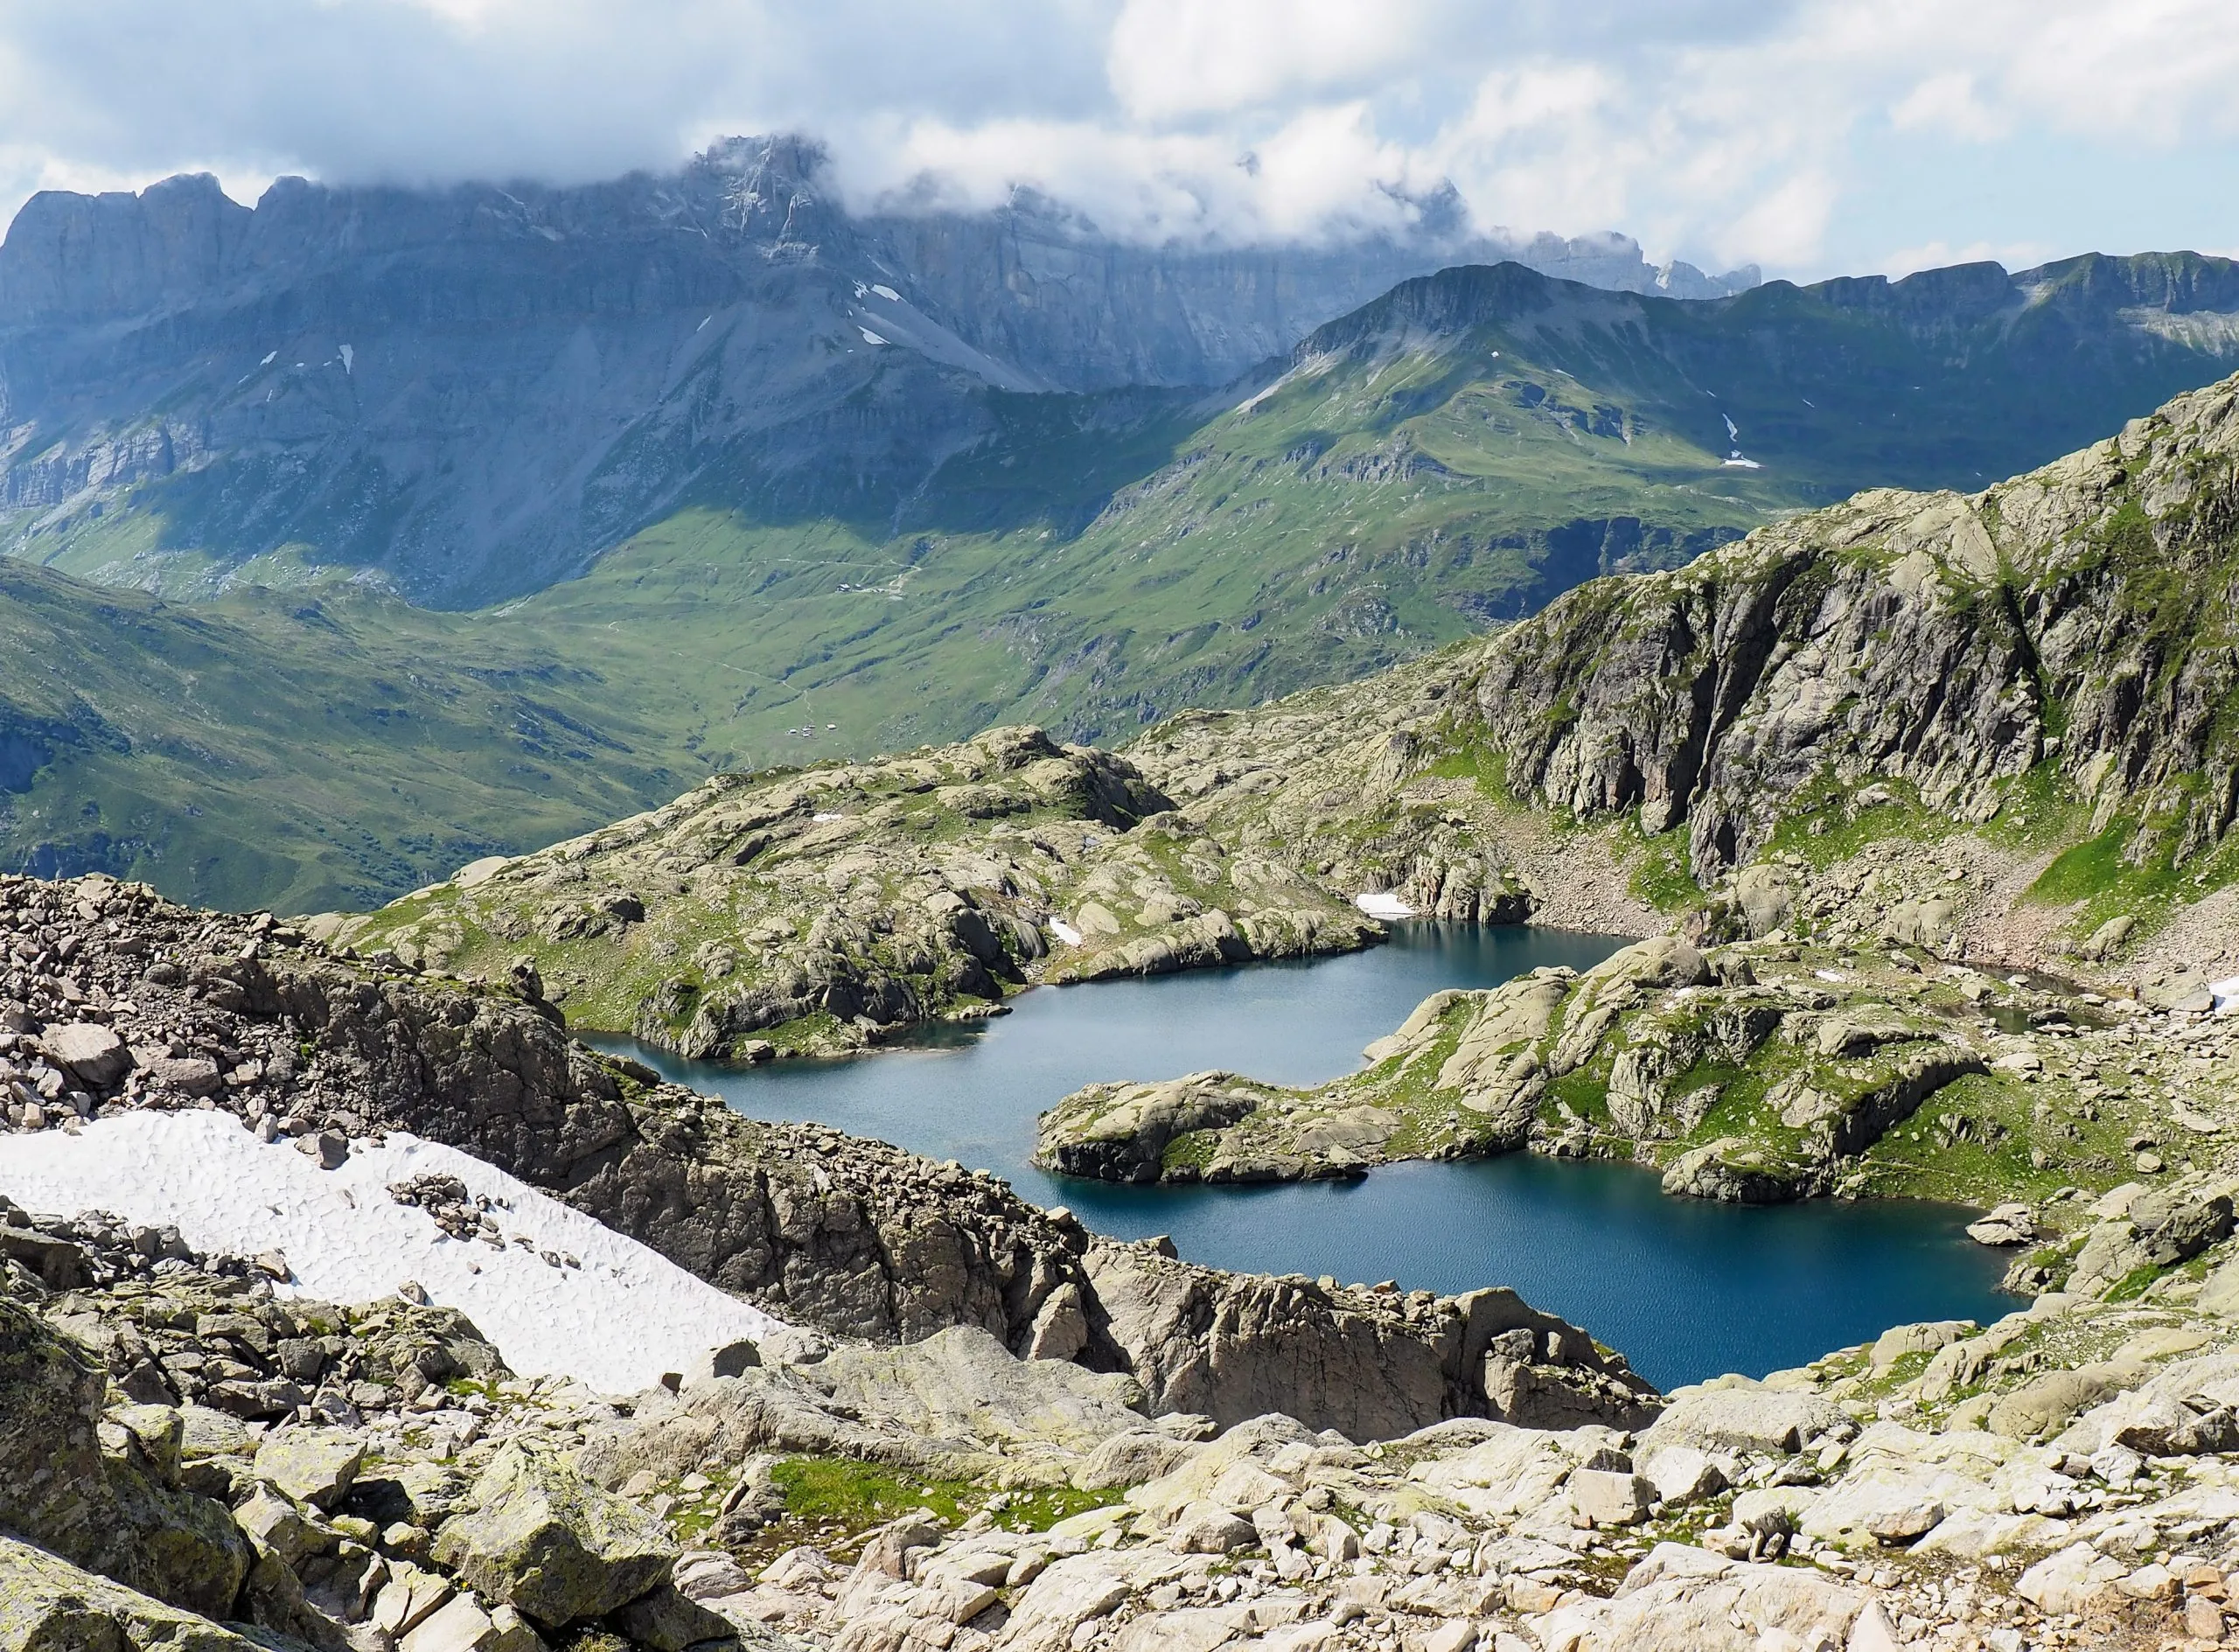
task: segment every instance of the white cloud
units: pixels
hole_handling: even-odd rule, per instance
[[[1900,130],[1936,130],[1974,142],[1988,142],[2002,136],[2010,129],[2010,118],[1997,115],[1984,106],[1978,96],[1975,75],[1963,71],[1933,74],[1913,87],[1890,111],[1891,123]]]
[[[0,6],[0,211],[36,187],[135,185],[185,168],[214,170],[242,195],[283,170],[342,182],[534,176],[564,183],[673,163],[717,133],[797,129],[826,140],[847,197],[988,204],[1028,183],[1074,204],[1117,234],[1243,240],[1350,234],[1404,218],[1399,195],[1451,176],[1482,224],[1575,233],[1623,227],[1661,254],[1810,273],[1984,239],[2079,249],[2138,221],[2166,243],[2229,238],[2177,208],[2226,198],[2239,121],[2239,15],[2223,0],[1625,0],[1587,9],[1540,0],[8,0]],[[2043,185],[2059,146],[2160,167],[2209,169],[2158,219],[2138,219],[2135,204]],[[1941,190],[1960,164],[2038,189]]]
[[[1428,0],[1127,0],[1111,31],[1107,56],[1111,81],[1123,108],[1139,120],[1228,113],[1260,107],[1285,94],[1357,91],[1377,87],[1387,74],[1412,69],[1426,45],[1440,8]]]

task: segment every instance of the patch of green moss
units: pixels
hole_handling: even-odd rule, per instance
[[[795,1458],[774,1465],[772,1477],[785,1500],[784,1523],[793,1530],[772,1533],[777,1537],[797,1536],[802,1527],[825,1534],[827,1541],[842,1541],[922,1508],[952,1527],[1000,1499],[1001,1506],[990,1511],[997,1525],[1014,1530],[1041,1531],[1077,1515],[1118,1502],[1118,1490],[1085,1491],[1068,1487],[1032,1488],[1001,1494],[987,1483],[918,1476],[901,1470],[844,1459]]]
[[[2104,1294],[2104,1300],[2110,1302],[2130,1301],[2142,1297],[2160,1275],[2162,1270],[2155,1265],[2150,1263],[2142,1265],[2127,1274]]]
[[[1703,892],[1691,874],[1688,854],[1688,833],[1682,827],[1652,836],[1642,834],[1628,881],[1630,892],[1662,913],[1684,912],[1700,902]]]
[[[1211,1162],[1218,1148],[1222,1132],[1215,1130],[1198,1130],[1182,1133],[1169,1140],[1161,1155],[1161,1169],[1167,1172],[1186,1168],[1201,1171]]]
[[[879,1466],[844,1460],[799,1458],[779,1462],[772,1470],[772,1477],[784,1496],[786,1516],[802,1523],[837,1526],[851,1532],[880,1524],[920,1508],[929,1509],[950,1524],[960,1521],[984,1494],[969,1482],[923,1478]]]

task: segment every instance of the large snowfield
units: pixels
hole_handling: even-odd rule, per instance
[[[604,1393],[637,1392],[740,1337],[759,1341],[780,1323],[601,1223],[459,1150],[391,1133],[381,1146],[354,1142],[346,1162],[331,1171],[287,1143],[262,1144],[227,1113],[182,1113],[138,1112],[89,1124],[74,1134],[59,1131],[0,1138],[0,1189],[30,1211],[73,1215],[97,1209],[145,1226],[173,1225],[196,1251],[253,1256],[277,1251],[296,1276],[281,1292],[352,1306],[392,1295],[406,1282],[417,1283],[430,1302],[464,1311],[519,1375],[568,1375]],[[457,1176],[471,1194],[492,1198],[506,1248],[447,1237],[427,1211],[393,1201],[388,1184],[430,1173]],[[552,1265],[541,1253],[572,1257],[581,1266]]]

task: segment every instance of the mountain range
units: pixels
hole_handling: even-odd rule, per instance
[[[1587,577],[1673,565],[1789,512],[1875,486],[1978,488],[2070,450],[2239,364],[2239,265],[2187,254],[2082,257],[2012,275],[1992,264],[1801,286],[1650,266],[1627,240],[1503,242],[1469,234],[1448,196],[1422,201],[1412,236],[1325,250],[1132,248],[1031,196],[994,215],[851,215],[828,198],[812,149],[764,140],[721,145],[676,174],[577,189],[339,190],[282,179],[251,211],[194,178],[127,196],[36,198],[0,245],[0,540],[24,564],[0,582],[0,622],[26,640],[0,662],[0,844],[10,861],[56,872],[96,866],[219,904],[363,907],[491,851],[515,851],[669,795],[700,775],[948,741],[1007,720],[1109,741],[1188,705],[1234,706],[1372,671],[1522,615]]]

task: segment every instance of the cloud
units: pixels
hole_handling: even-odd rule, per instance
[[[1023,183],[1064,199],[1119,235],[1243,242],[1354,236],[1404,222],[1407,199],[1450,177],[1481,225],[1574,234],[1622,227],[1658,251],[1719,266],[1752,259],[1796,275],[1901,263],[1915,251],[1984,241],[2079,249],[2118,236],[2228,241],[2208,214],[2239,178],[2239,24],[2222,0],[1614,0],[1589,8],[1558,0],[11,0],[0,9],[0,212],[37,187],[132,187],[178,170],[213,170],[246,198],[282,171],[344,183],[527,178],[568,183],[674,164],[718,134],[790,129],[824,140],[848,200],[988,205]],[[2077,159],[2167,170],[2161,192],[2061,187]]]

